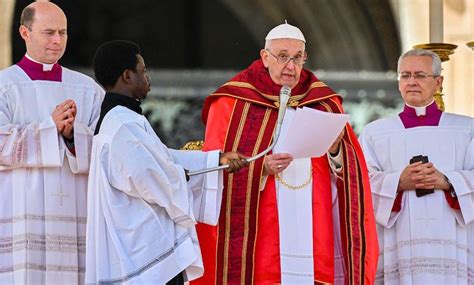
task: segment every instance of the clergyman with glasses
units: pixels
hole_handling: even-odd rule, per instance
[[[377,273],[376,283],[385,284],[474,284],[474,144],[473,140],[474,118],[443,112],[438,109],[433,96],[443,83],[440,58],[431,51],[416,49],[407,52],[401,56],[398,62],[398,85],[405,104],[404,108],[398,116],[377,120],[367,125],[360,138],[369,170],[381,252]]]
[[[350,284],[370,284],[374,281],[378,250],[368,174],[360,146],[351,128],[348,124],[343,133],[324,156],[294,160],[289,154],[281,153],[282,141],[278,142],[272,153],[251,163],[249,168],[241,170],[238,174],[225,175],[223,200],[218,227],[198,225],[199,240],[202,247],[205,272],[203,277],[192,284],[306,284],[343,282],[347,279]],[[295,114],[295,109],[303,106],[329,112],[342,113],[342,98],[324,83],[318,80],[311,71],[303,68],[307,57],[304,34],[297,27],[284,23],[272,29],[265,38],[265,46],[260,52],[260,58],[219,88],[206,99],[202,115],[206,126],[204,149],[237,150],[247,156],[255,155],[270,146],[277,119],[280,89],[284,86],[289,86],[292,92],[284,119],[282,133],[286,132],[289,123]]]

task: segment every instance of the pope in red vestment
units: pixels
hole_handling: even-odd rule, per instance
[[[237,151],[247,156],[252,156],[264,150],[270,145],[277,120],[280,88],[286,84],[293,89],[287,108],[308,107],[328,112],[343,113],[341,97],[314,76],[312,72],[302,68],[306,55],[304,48],[304,37],[296,27],[286,24],[277,27],[268,34],[266,48],[261,51],[261,58],[223,85],[204,102],[203,118],[206,128],[204,150],[221,149],[225,151]],[[204,276],[191,284],[283,284],[280,241],[281,237],[278,186],[281,182],[278,171],[271,171],[269,162],[272,156],[268,154],[265,159],[259,159],[237,173],[225,175],[223,199],[219,222],[217,226],[198,225],[198,233],[204,261]],[[328,156],[308,158],[310,166],[310,194],[312,230],[312,284],[335,283],[335,243],[339,243],[343,259],[344,275],[343,282],[347,284],[372,284],[374,280],[378,254],[378,247],[368,174],[364,157],[352,128],[347,124],[339,143],[339,165],[336,170],[330,166]],[[333,207],[333,193],[337,193],[338,211],[334,216]],[[338,230],[333,229],[338,224]]]

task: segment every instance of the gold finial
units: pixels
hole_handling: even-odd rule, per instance
[[[423,44],[415,45],[414,48],[417,49],[422,49],[429,50],[437,54],[443,62],[449,60],[449,56],[453,54],[455,49],[457,48],[457,45],[450,44],[444,43],[430,43],[428,44]]]
[[[448,61],[449,60],[449,56],[453,54],[455,49],[457,48],[457,45],[450,44],[444,43],[430,43],[428,44],[422,44],[416,45],[412,48],[418,49],[422,49],[429,50],[437,54],[440,58],[442,62]],[[445,94],[442,94],[442,87],[440,87],[440,89],[436,91],[433,95],[435,101],[439,110],[444,111],[445,109],[445,105],[442,96]]]
[[[467,43],[465,44],[474,51],[474,41],[472,41]]]
[[[445,94],[442,94],[442,87],[440,87],[440,89],[436,91],[433,95],[435,102],[439,110],[444,111],[445,111],[445,107],[442,96]]]
[[[191,141],[186,143],[181,149],[182,150],[202,150],[202,148],[204,141],[200,140],[198,141]]]

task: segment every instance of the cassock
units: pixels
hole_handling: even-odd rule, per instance
[[[87,177],[94,126],[97,120],[104,91],[91,78],[63,67],[58,64],[44,65],[33,61],[26,56],[17,64],[0,71],[0,279],[0,284],[82,284],[84,280],[86,213],[86,197]],[[73,99],[77,106],[77,113],[74,124],[74,149],[68,149],[62,137],[58,132],[51,115],[56,106],[67,99]]]
[[[219,151],[204,152],[171,150],[166,147],[155,133],[147,120],[141,113],[140,102],[132,98],[114,93],[106,93],[102,108],[98,128],[98,134],[94,137],[88,200],[86,284],[106,283],[137,284],[163,284],[182,272],[185,280],[192,280],[202,275],[203,268],[201,255],[195,227],[196,220],[211,224],[217,223],[222,197],[222,172],[212,172],[202,175],[192,176],[187,183],[185,170],[197,170],[217,166],[219,162]]]
[[[396,117],[378,120],[367,125],[360,138],[369,168],[377,227],[381,251],[377,275],[377,284],[474,284],[474,269],[473,240],[472,231],[474,216],[474,145],[473,140],[474,120],[469,117],[439,111],[434,102],[425,108],[417,109],[408,106]],[[418,197],[415,191],[406,191],[396,194],[401,173],[412,157],[424,154],[434,166],[448,178],[456,193],[435,189],[434,194]]]
[[[327,156],[295,160],[278,176],[263,177],[263,159],[256,160],[250,167],[235,174],[225,175],[222,210],[217,228],[198,224],[198,233],[203,250],[205,273],[195,284],[271,284],[278,283],[295,284],[332,283],[339,278],[350,284],[370,284],[374,281],[378,250],[367,172],[361,149],[351,128],[347,126],[341,149],[343,165],[338,177],[332,175]],[[261,60],[257,60],[247,69],[237,75],[206,99],[203,111],[203,119],[206,125],[204,149],[220,148],[237,151],[249,156],[255,155],[270,146],[277,119],[280,86],[273,82]],[[303,69],[299,84],[293,88],[283,125],[283,137],[296,108],[305,106],[329,112],[342,113],[341,98],[309,71]],[[280,147],[280,142],[272,152],[277,153]]]

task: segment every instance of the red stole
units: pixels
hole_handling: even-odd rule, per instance
[[[205,277],[197,280],[203,284],[244,284],[280,282],[279,238],[278,218],[274,182],[271,176],[264,192],[259,191],[263,167],[263,160],[259,159],[248,168],[237,173],[225,176],[225,187],[218,229],[199,225],[198,231],[204,257]],[[361,152],[351,128],[347,126],[343,146],[345,179],[338,182],[338,194],[340,202],[341,229],[343,246],[348,253],[345,257],[349,273],[348,284],[361,284],[374,279],[378,252],[368,179],[364,159],[360,160]],[[206,123],[210,106],[217,97],[224,96],[238,99],[232,112],[224,143],[224,151],[237,151],[249,156],[254,155],[264,149],[270,144],[276,121],[278,96],[281,86],[274,84],[260,60],[258,60],[247,69],[219,88],[216,92],[206,99],[203,114]],[[313,199],[313,238],[315,281],[332,282],[334,269],[332,210],[329,167],[326,156],[312,159],[313,169]],[[307,70],[303,70],[298,84],[293,90],[290,103],[294,107],[307,106],[329,112],[342,112],[339,96]]]

